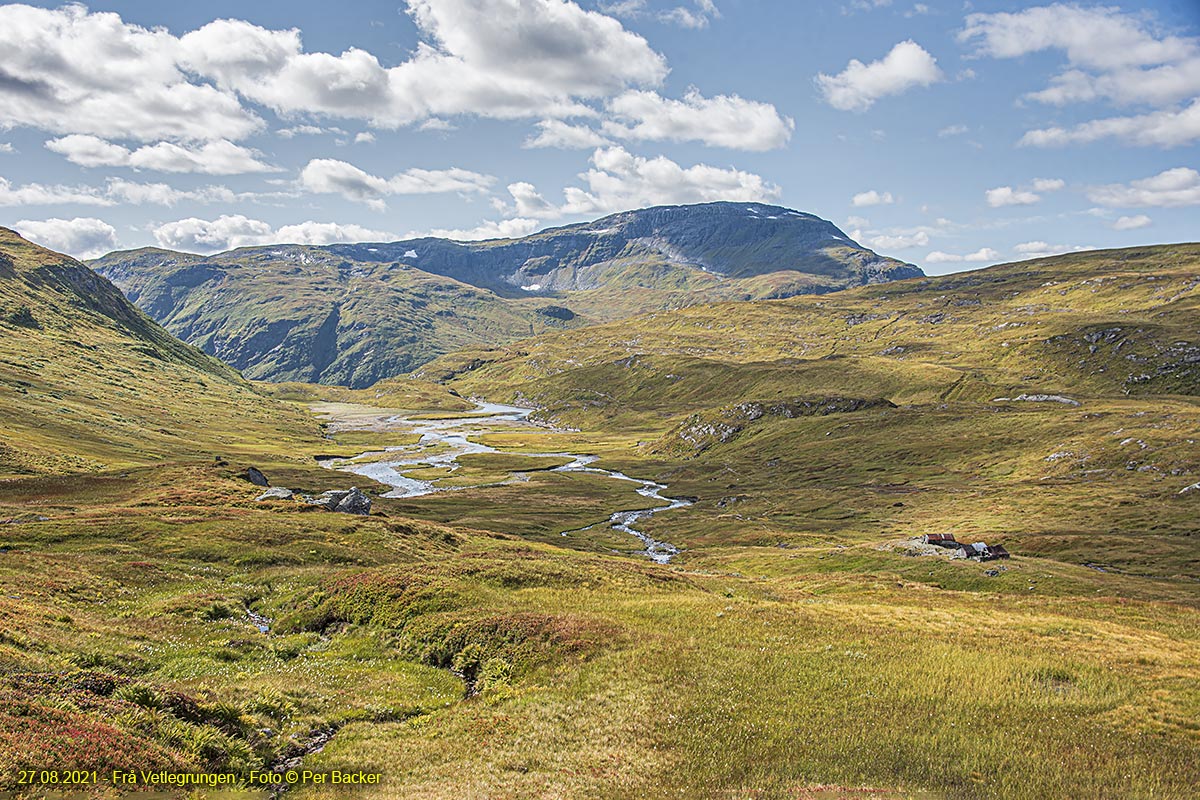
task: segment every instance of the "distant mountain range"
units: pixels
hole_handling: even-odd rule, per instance
[[[853,241],[830,222],[800,211],[754,203],[714,203],[656,207],[612,215],[596,221],[551,229],[524,238],[470,243],[431,238],[394,242],[317,246],[283,245],[242,248],[208,257],[153,248],[112,253],[89,264],[168,330],[256,379],[293,380],[363,387],[385,377],[407,372],[442,354],[470,345],[503,343],[543,332],[711,301],[779,298],[922,276],[920,268],[877,254]]]

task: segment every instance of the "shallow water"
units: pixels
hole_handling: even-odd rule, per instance
[[[394,488],[382,496],[392,498],[411,498],[446,491],[462,491],[473,487],[438,488],[431,482],[404,476],[404,472],[427,467],[459,468],[458,460],[462,455],[505,452],[469,438],[499,429],[526,426],[531,409],[494,403],[480,402],[470,416],[436,419],[413,419],[399,415],[386,419],[388,426],[404,426],[421,437],[417,443],[366,452],[351,458],[331,458],[318,461],[322,466],[361,475]],[[521,453],[523,457],[572,458],[571,463],[552,469],[558,472],[586,472],[641,485],[635,491],[643,497],[662,503],[648,508],[615,510],[606,521],[611,528],[638,538],[647,547],[642,553],[657,562],[665,563],[679,551],[674,545],[657,540],[635,527],[636,523],[654,514],[691,505],[690,501],[662,496],[665,485],[592,466],[599,458],[593,455],[565,452]],[[596,526],[561,532],[564,537]]]

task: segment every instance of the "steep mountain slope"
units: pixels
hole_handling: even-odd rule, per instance
[[[252,444],[252,438],[281,442],[316,439],[316,425],[296,409],[261,396],[230,367],[175,338],[131,304],[114,285],[75,260],[32,244],[10,230],[0,227],[0,432],[0,475],[93,469],[110,464],[146,463],[167,454],[230,453]]]
[[[830,223],[811,215],[762,204],[717,203],[694,206],[660,207],[614,215],[595,222],[548,230],[522,239],[467,243],[435,239],[355,245],[254,247],[206,257],[149,248],[111,254],[90,264],[171,332],[234,365],[253,378],[345,384],[357,388],[412,369],[441,354],[470,345],[500,343],[548,331],[704,301],[787,296],[922,275],[920,270],[858,246]]]

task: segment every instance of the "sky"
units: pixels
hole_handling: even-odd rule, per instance
[[[1053,253],[1200,239],[1200,0],[1123,3],[910,2],[906,0],[394,0],[165,3],[131,0],[124,2],[0,4],[0,223],[46,246],[84,258],[147,244],[203,254],[252,244],[395,240],[430,235],[461,239],[507,237],[649,205],[733,200],[771,203],[824,216],[865,246],[940,274]]]

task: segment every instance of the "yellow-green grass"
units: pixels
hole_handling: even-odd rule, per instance
[[[131,305],[114,287],[71,258],[35,246],[6,229],[0,229],[0,434],[0,477],[35,473],[96,471],[110,466],[148,464],[167,456],[231,457],[251,453],[273,452],[282,456],[304,444],[318,441],[318,429],[312,417],[303,410],[262,397],[231,368],[176,340]]]

